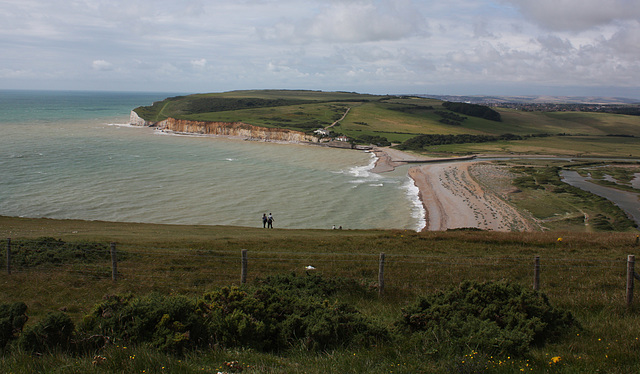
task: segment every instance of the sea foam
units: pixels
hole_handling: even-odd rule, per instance
[[[407,177],[407,181],[403,184],[402,188],[405,190],[411,204],[411,216],[419,221],[416,226],[416,231],[422,231],[426,226],[426,211],[422,202],[419,196],[419,189],[412,178]]]

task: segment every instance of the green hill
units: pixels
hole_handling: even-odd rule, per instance
[[[141,224],[88,221],[0,217],[0,234],[11,239],[13,273],[4,272],[7,240],[1,241],[0,310],[4,304],[3,336],[8,345],[0,356],[2,372],[109,373],[239,373],[242,366],[244,373],[366,373],[440,373],[587,372],[632,373],[640,370],[640,358],[637,354],[640,320],[637,298],[630,308],[625,303],[626,258],[638,250],[636,233],[504,233],[473,231],[417,232],[394,230],[264,230],[260,228]],[[553,317],[556,313],[534,302],[548,299],[553,306],[572,313],[579,325],[548,342],[532,341],[513,352],[493,348],[529,339],[522,329],[540,325],[537,318],[524,325],[515,319],[538,312]],[[523,297],[504,299],[511,302],[486,305],[487,296],[501,297],[503,288],[494,288],[495,282],[530,289],[534,280],[534,256],[540,256],[540,295],[534,300]],[[320,351],[311,345],[363,330],[369,326],[357,321],[371,321],[392,335],[371,343],[355,340]],[[37,263],[20,255],[40,253],[37,244],[65,243],[57,252],[101,251],[101,255],[87,261],[82,257],[41,257]],[[296,332],[300,339],[289,339],[279,352],[263,351],[255,344],[264,344],[266,333]],[[189,347],[205,326],[220,326],[217,345]],[[326,291],[316,304],[307,291],[294,298],[287,292],[298,285]],[[282,329],[269,331],[266,317],[278,312],[290,322]],[[118,243],[117,281],[113,281],[109,242]],[[240,285],[241,251],[248,250],[247,285]],[[473,315],[474,311],[505,321],[503,331]],[[379,257],[385,252],[384,293],[379,297]],[[348,280],[335,294],[323,280]],[[287,284],[264,287],[266,277],[281,277]],[[453,299],[453,291],[479,283],[472,291]],[[193,317],[191,300],[198,299],[199,318]],[[443,328],[426,330],[429,316]],[[25,303],[26,309],[12,314],[14,303]],[[308,310],[286,309],[307,301]],[[397,329],[411,320],[414,332]],[[316,329],[302,329],[310,320],[318,322]],[[184,352],[167,351],[167,347],[187,346]],[[485,281],[496,292],[486,293]],[[216,318],[223,309],[229,316]],[[65,335],[57,326],[70,328]],[[144,336],[169,337],[151,340]],[[205,316],[207,324],[197,325]]]
[[[487,119],[473,116],[460,109],[460,102],[453,106],[445,101],[420,97],[359,94],[355,93],[294,90],[246,90],[173,97],[135,110],[144,120],[155,122],[169,117],[197,121],[243,122],[258,126],[290,129],[308,132],[330,125],[341,118],[349,108],[348,115],[330,129],[336,134],[342,134],[365,143],[373,139],[385,139],[393,143],[401,143],[420,135],[482,135],[482,142],[468,141],[441,146],[435,145],[412,149],[419,152],[456,154],[475,153],[509,153],[628,157],[640,157],[640,139],[635,135],[640,133],[640,117],[620,114],[584,112],[528,112],[502,108],[491,109],[470,104],[471,109],[486,108],[495,118]],[[507,133],[518,137],[503,137]],[[485,136],[498,137],[488,140]]]

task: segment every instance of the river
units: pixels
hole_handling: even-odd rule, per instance
[[[592,193],[610,200],[624,211],[640,226],[640,194],[638,193],[624,191],[609,187],[602,186],[591,182],[590,183],[591,177],[582,177],[578,172],[570,170],[562,170],[560,174],[563,182],[567,183],[570,185]]]

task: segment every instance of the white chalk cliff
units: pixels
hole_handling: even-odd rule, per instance
[[[143,119],[134,111],[131,111],[130,120],[131,125],[154,127],[161,130],[184,134],[195,134],[219,136],[236,137],[245,139],[269,141],[298,143],[303,142],[318,142],[320,138],[298,131],[280,128],[269,128],[256,126],[240,122],[220,122],[200,121],[182,120],[170,118],[157,122],[150,122]]]

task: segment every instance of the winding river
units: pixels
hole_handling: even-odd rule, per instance
[[[560,174],[562,178],[562,181],[570,185],[603,197],[611,201],[624,211],[640,226],[640,194],[638,193],[624,191],[609,187],[602,186],[589,181],[591,177],[582,177],[578,172],[570,170],[562,170]]]

